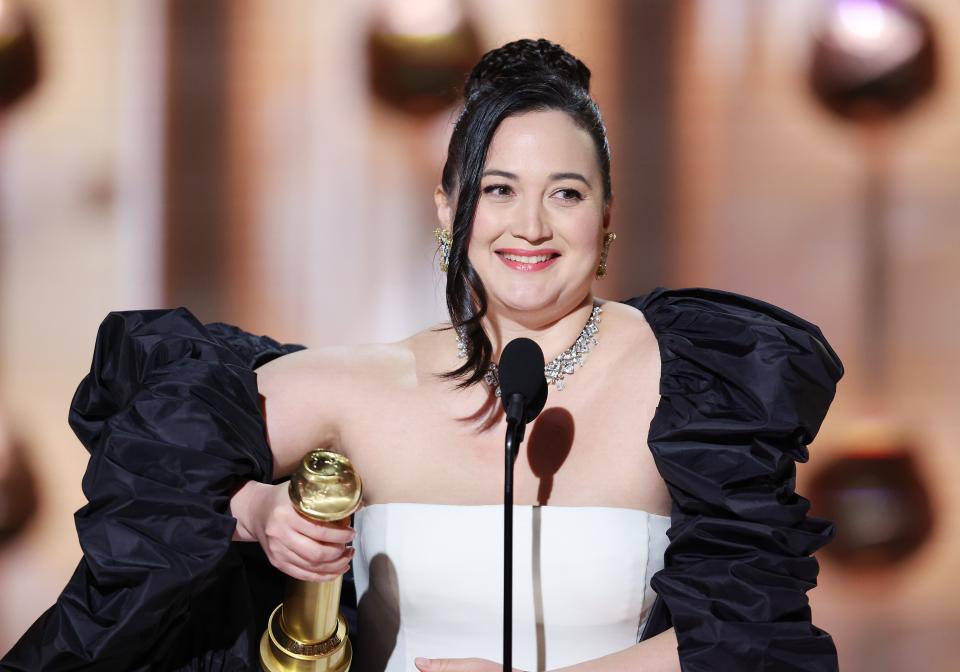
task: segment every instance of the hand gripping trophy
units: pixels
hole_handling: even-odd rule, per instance
[[[266,672],[348,672],[353,657],[346,624],[339,612],[342,576],[329,581],[311,582],[288,578],[285,599],[272,613],[260,644],[261,667]],[[348,524],[350,515],[358,508],[362,494],[361,480],[348,459],[338,453],[316,450],[307,454],[290,480],[289,494],[297,512],[311,520]]]

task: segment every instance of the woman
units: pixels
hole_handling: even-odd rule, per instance
[[[544,373],[553,384],[545,410],[531,428],[516,470],[515,664],[525,669],[604,670],[837,670],[831,636],[812,625],[806,595],[819,570],[812,553],[833,536],[831,523],[806,516],[809,503],[794,492],[796,460],[803,462],[843,371],[840,362],[815,326],[762,301],[714,290],[657,290],[622,304],[596,298],[593,284],[606,272],[611,198],[609,149],[600,115],[588,92],[589,70],[557,44],[522,39],[488,53],[471,72],[436,199],[451,321],[387,346],[306,350],[255,337],[224,324],[202,326],[185,310],[112,313],[101,328],[92,369],[74,398],[70,423],[93,454],[84,485],[90,504],[77,515],[85,559],[61,597],[5,659],[0,669],[113,669],[255,669],[257,638],[277,592],[256,545],[230,542],[258,541],[270,565],[293,577],[315,581],[343,574],[354,560],[360,622],[355,670],[499,670],[500,518],[503,418],[496,399],[496,362],[503,345],[519,335],[536,340],[548,358],[569,356]],[[346,453],[365,480],[365,506],[355,517],[356,534],[294,515],[282,482],[306,452],[320,445]]]

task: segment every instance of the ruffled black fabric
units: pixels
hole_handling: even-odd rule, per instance
[[[92,455],[82,486],[89,502],[75,517],[84,557],[56,604],[39,619],[0,663],[0,671],[93,670],[109,672],[259,670],[257,644],[269,610],[281,599],[283,577],[271,567],[256,544],[230,543],[236,521],[229,514],[229,496],[247,480],[271,481],[272,464],[253,368],[298,348],[221,324],[203,326],[186,309],[111,313],[100,327],[91,373],[82,381],[71,406],[69,422]],[[804,462],[842,374],[842,365],[816,326],[764,302],[718,290],[657,290],[627,302],[643,312],[658,338],[662,357],[661,399],[646,439],[674,501],[664,568],[651,579],[658,596],[642,639],[674,626],[683,671],[837,671],[836,651],[829,635],[812,625],[806,592],[815,585],[819,566],[811,554],[833,537],[833,525],[806,515],[810,504],[795,492],[795,462]],[[349,580],[343,605],[350,619]]]
[[[673,624],[683,672],[731,671],[822,672],[838,670],[837,652],[829,634],[813,625],[806,592],[815,586],[819,566],[812,554],[832,538],[835,526],[827,520],[807,516],[810,502],[795,492],[796,463],[808,461],[807,444],[813,440],[831,402],[844,368],[817,327],[769,303],[731,293],[706,289],[658,290],[627,302],[642,311],[657,337],[661,354],[661,399],[650,427],[648,444],[674,501],[664,568],[651,579],[659,600],[643,636],[647,639]]]
[[[302,348],[255,336],[226,324],[201,325],[189,311],[182,309],[110,313],[99,328],[91,371],[77,389],[69,413],[70,425],[91,454],[82,489],[89,502],[75,516],[83,558],[55,605],[42,615],[0,663],[0,669],[26,672],[76,670],[131,672],[154,670],[257,670],[257,644],[269,610],[282,599],[282,575],[271,567],[256,544],[230,543],[236,522],[229,512],[229,497],[247,480],[272,481],[272,462],[253,369],[271,359]]]

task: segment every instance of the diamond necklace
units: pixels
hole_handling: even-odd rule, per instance
[[[573,345],[545,364],[544,373],[547,383],[555,385],[557,391],[562,391],[565,387],[566,376],[574,374],[577,368],[582,367],[589,351],[599,343],[597,336],[602,309],[599,305],[595,304],[587,321]],[[502,395],[499,383],[499,369],[497,363],[491,362],[484,376],[484,382],[495,390],[495,394],[498,398]],[[467,357],[467,344],[462,328],[457,328],[457,339],[458,357],[462,359]]]

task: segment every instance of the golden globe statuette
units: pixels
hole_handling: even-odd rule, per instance
[[[330,581],[312,582],[288,579],[285,600],[272,613],[260,644],[261,667],[266,672],[348,672],[353,658],[345,621],[339,613],[342,577]],[[300,514],[312,520],[339,523],[345,526],[349,524],[349,516],[358,508],[362,493],[361,481],[349,460],[338,453],[316,450],[307,454],[291,478],[289,492],[293,505]]]

